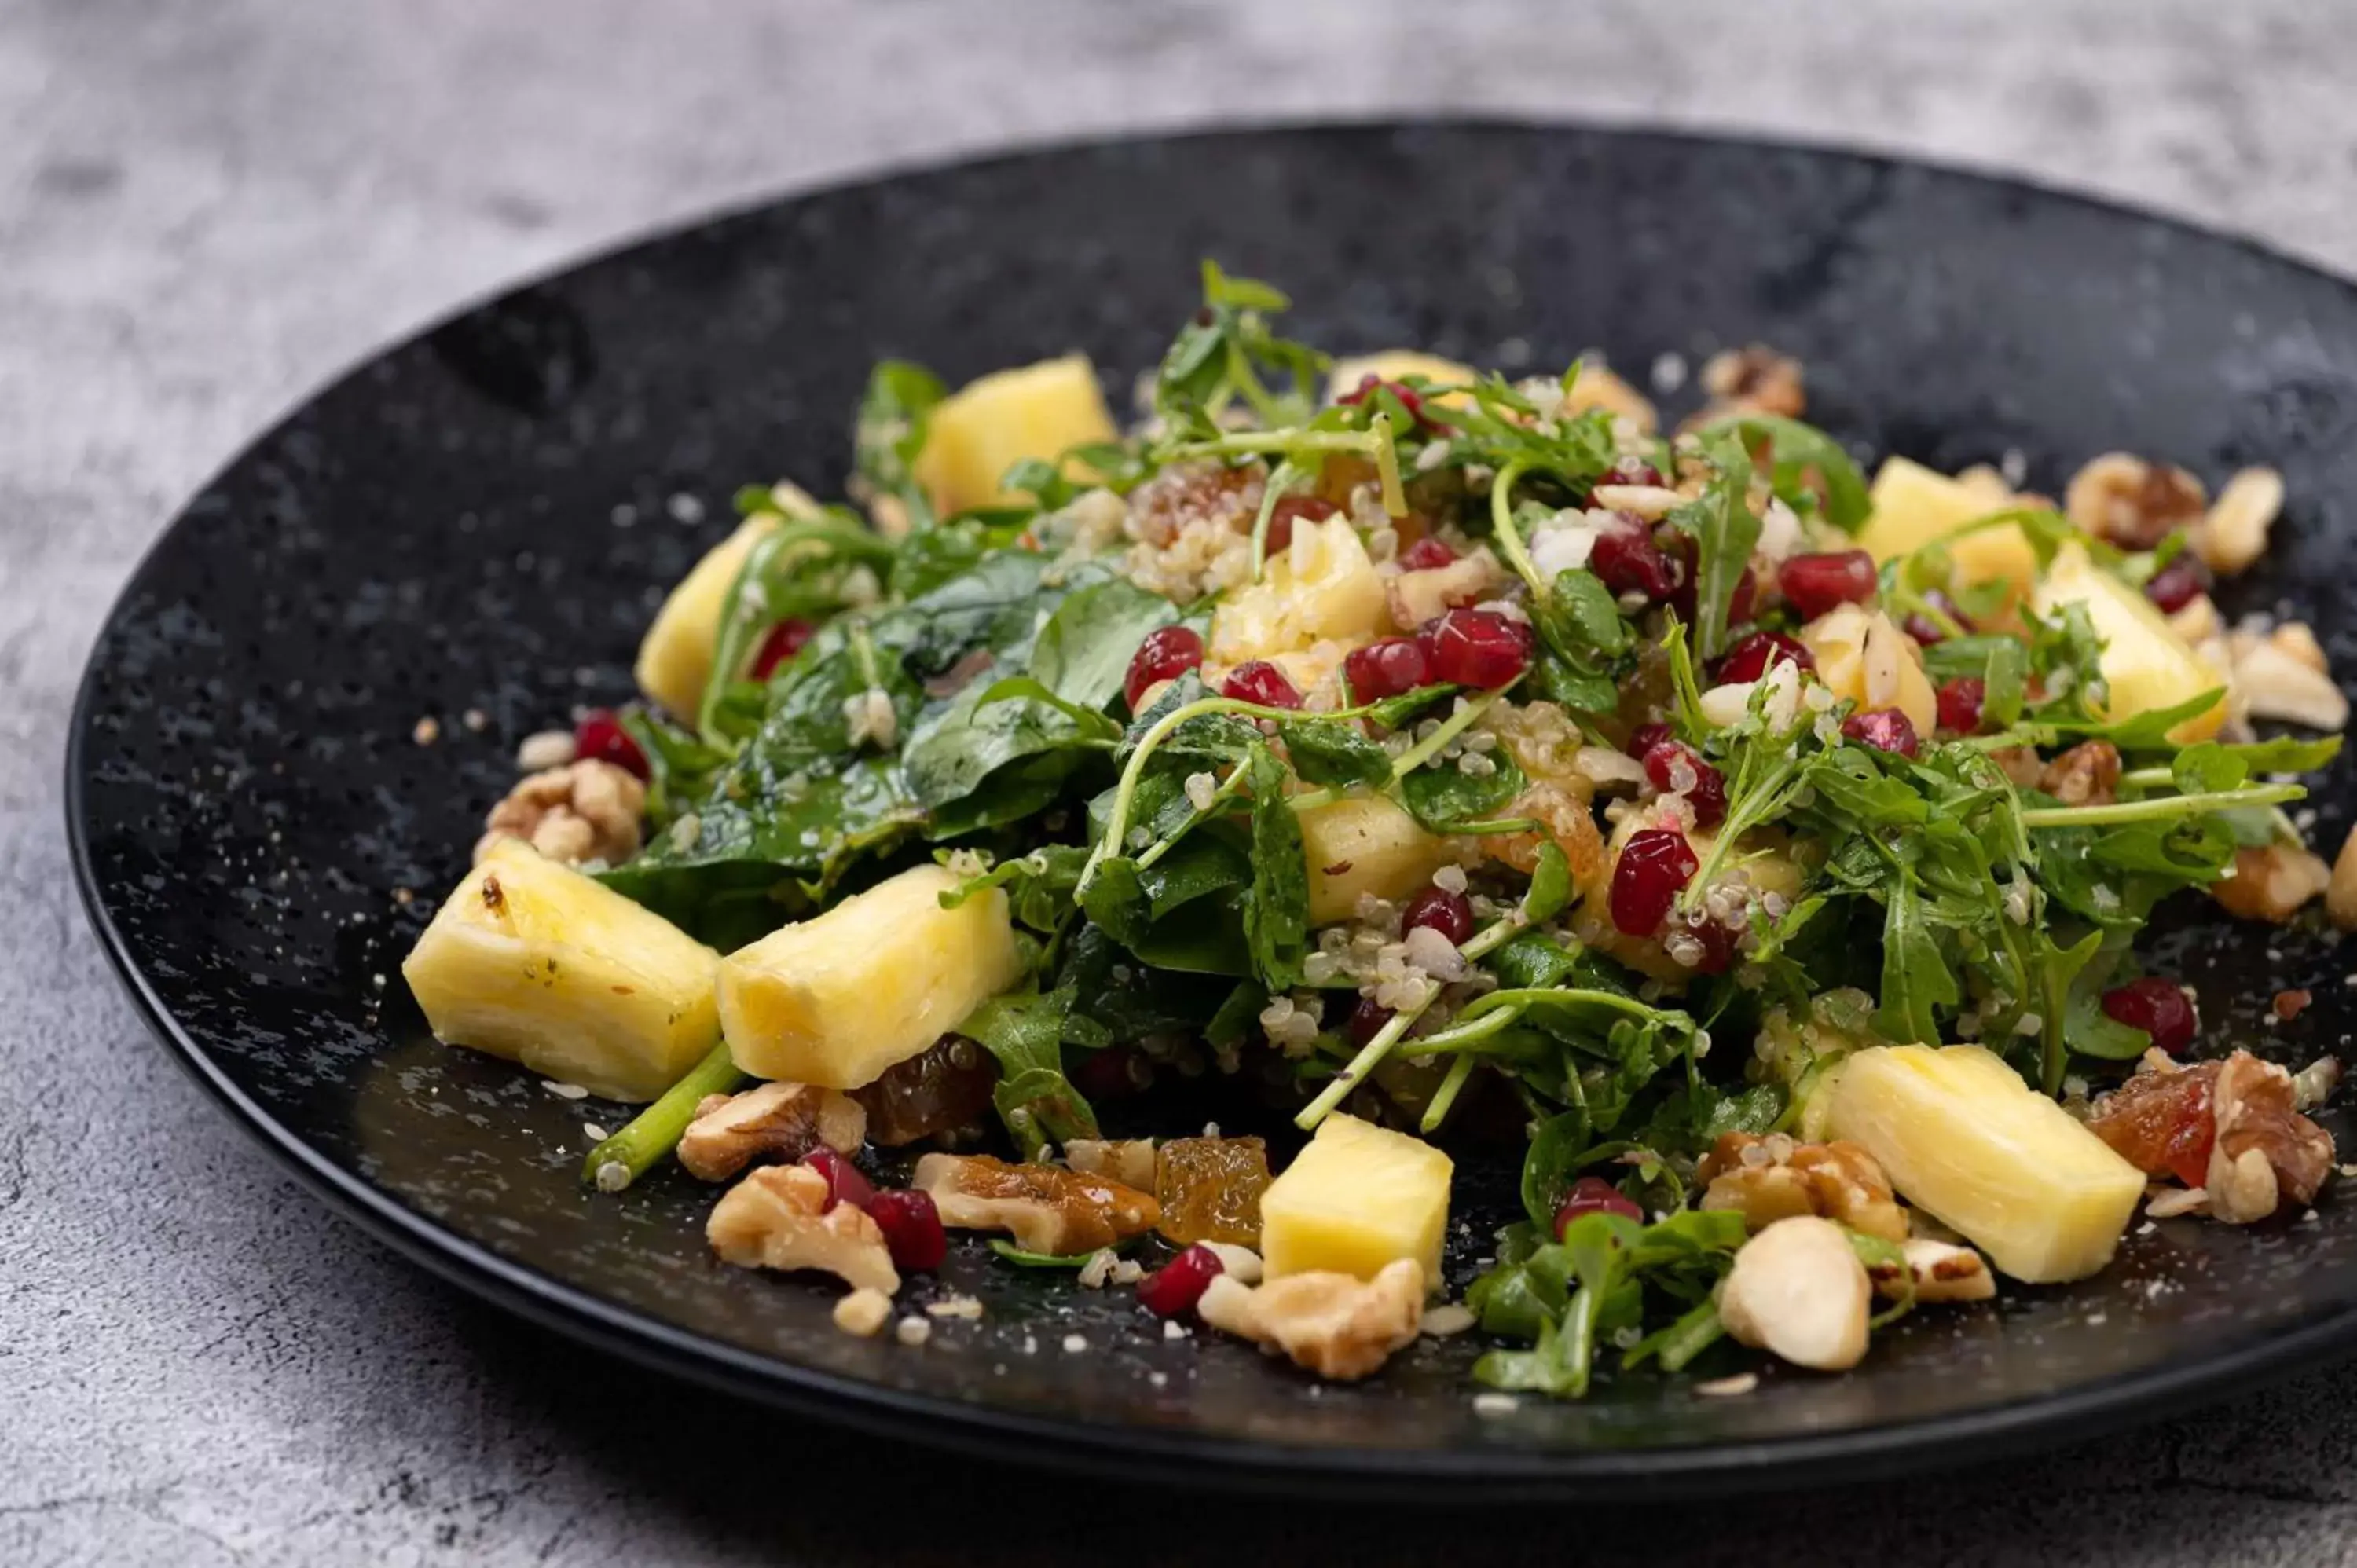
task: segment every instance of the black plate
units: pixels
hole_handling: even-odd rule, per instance
[[[627,697],[629,656],[660,594],[722,530],[735,485],[784,473],[830,494],[844,477],[846,411],[877,355],[920,356],[953,379],[1081,345],[1116,380],[1148,365],[1192,300],[1199,255],[1294,290],[1302,335],[1340,349],[1408,343],[1502,366],[1557,367],[1591,346],[1641,378],[1655,357],[1764,338],[1808,361],[1812,416],[1865,447],[1953,467],[2018,453],[2031,487],[2053,492],[2085,456],[2120,446],[2174,456],[2211,478],[2261,459],[2285,470],[2292,502],[2266,572],[2227,595],[2233,611],[2288,602],[2344,641],[2357,467],[2357,290],[2245,244],[2061,194],[1847,154],[1582,129],[1361,125],[1082,146],[896,177],[786,201],[631,248],[475,309],[358,369],[253,446],[194,500],[135,575],[94,651],[72,735],[70,822],[86,898],[109,950],[161,1036],[244,1125],[348,1215],[454,1281],[570,1332],[726,1386],[869,1424],[1061,1462],[1188,1467],[1200,1478],[1442,1493],[1727,1488],[1977,1454],[2147,1413],[2343,1345],[2357,1327],[2357,1208],[2267,1231],[2177,1222],[2136,1237],[2104,1277],[2068,1291],[2014,1291],[1997,1309],[1920,1313],[1845,1379],[1770,1374],[1749,1398],[1699,1399],[1685,1383],[1631,1379],[1584,1402],[1478,1414],[1463,1374],[1477,1347],[1428,1341],[1369,1385],[1319,1389],[1233,1344],[1168,1343],[1117,1294],[1059,1289],[964,1252],[946,1280],[989,1304],[982,1323],[942,1322],[923,1350],[838,1335],[823,1290],[716,1265],[700,1240],[707,1191],[673,1176],[618,1202],[576,1187],[583,1121],[619,1124],[619,1108],[563,1101],[521,1072],[430,1042],[396,968],[510,778],[514,742],[579,703]],[[2290,1057],[2346,1043],[2354,998],[2329,938],[2202,922],[2164,936],[2161,954],[2201,987],[2212,1040],[2266,1038]],[[2310,986],[2316,1005],[2276,1031],[2256,1021],[2279,985]],[[2346,768],[2322,792],[2320,843],[2345,829]]]

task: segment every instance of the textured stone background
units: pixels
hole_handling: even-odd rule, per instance
[[[2357,1369],[2327,1369],[2214,1412],[2063,1454],[1941,1478],[1656,1514],[1379,1515],[1298,1502],[1173,1509],[1167,1496],[988,1468],[786,1423],[592,1359],[470,1304],[327,1218],[240,1139],[143,1036],[88,935],[69,885],[57,793],[63,726],[78,667],[114,588],[176,506],[252,432],[370,348],[524,274],[651,227],[802,183],[1015,141],[1233,117],[1453,109],[1637,119],[1871,143],[2093,187],[2238,228],[2357,273],[2357,8],[2292,0],[2235,5],[1811,0],[1791,3],[1152,5],[567,0],[0,0],[0,1563],[847,1562],[1298,1561],[1323,1548],[1368,1563],[1636,1554],[1652,1563],[2357,1563]]]

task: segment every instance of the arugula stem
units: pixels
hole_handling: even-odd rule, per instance
[[[1500,698],[1507,688],[1501,687],[1468,701],[1465,708],[1442,722],[1436,732],[1404,753],[1394,762],[1393,776],[1395,783],[1437,755],[1469,727]]]
[[[1277,454],[1286,456],[1303,452],[1356,454],[1376,458],[1372,432],[1334,432],[1289,427],[1277,429],[1232,432],[1211,440],[1185,443],[1170,447],[1165,456],[1170,460],[1243,454]]]
[[[736,1064],[725,1041],[620,1130],[596,1145],[587,1155],[581,1171],[584,1183],[603,1191],[621,1191],[673,1151],[694,1115],[696,1106],[708,1095],[730,1092],[748,1077]],[[606,1175],[611,1169],[623,1173],[618,1177]]]
[[[2031,830],[2106,826],[2156,821],[2242,807],[2270,806],[2304,798],[2307,792],[2302,786],[2287,784],[2247,787],[2232,790],[2162,797],[2098,805],[2024,810],[2019,815],[2024,827]]]
[[[1389,414],[1380,410],[1371,418],[1369,435],[1375,443],[1372,455],[1378,472],[1383,506],[1387,514],[1394,519],[1405,516],[1408,510]]]
[[[1353,1089],[1374,1070],[1440,994],[1440,988],[1437,983],[1429,995],[1415,1008],[1397,1011],[1296,1119],[1296,1125],[1304,1131],[1313,1131]],[[1523,929],[1526,923],[1517,911],[1484,929],[1461,946],[1460,951],[1469,961],[1477,961]]]
[[[1252,533],[1252,580],[1258,583],[1262,578],[1265,563],[1266,541],[1275,508],[1294,482],[1308,476],[1288,457],[1280,462],[1265,483],[1263,499],[1255,517]]]
[[[1508,562],[1531,588],[1536,601],[1543,605],[1551,600],[1549,586],[1543,582],[1513,521],[1511,500],[1511,489],[1526,470],[1527,465],[1518,461],[1508,464],[1493,479],[1490,497],[1494,536]]]

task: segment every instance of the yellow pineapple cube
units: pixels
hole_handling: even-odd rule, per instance
[[[1011,502],[1017,498],[1000,490],[1000,479],[1012,466],[1026,459],[1054,459],[1074,446],[1116,440],[1117,434],[1087,356],[1077,353],[981,377],[944,400],[931,411],[925,444],[914,465],[914,475],[942,516],[968,508]]]
[[[1405,349],[1383,350],[1338,360],[1330,371],[1328,392],[1329,401],[1335,401],[1359,389],[1370,375],[1380,381],[1401,381],[1411,376],[1420,376],[1432,382],[1446,385],[1465,385],[1478,381],[1478,373],[1469,366],[1421,351]],[[1464,394],[1454,393],[1434,400],[1443,404],[1469,402]]]
[[[668,596],[643,639],[634,669],[640,689],[661,706],[685,719],[694,716],[711,671],[718,629],[729,590],[759,539],[780,524],[780,515],[763,511],[747,519],[731,535],[706,553]]]
[[[2033,595],[2033,607],[2047,615],[2073,601],[2083,605],[2094,629],[2106,641],[2100,665],[2108,689],[2103,713],[2113,721],[2178,705],[2222,685],[2217,674],[2171,627],[2168,619],[2144,595],[2094,564],[2082,546],[2072,542],[2060,551]],[[2172,727],[2167,738],[2179,745],[2189,745],[2212,737],[2226,721],[2227,704],[2222,700],[2206,711]]]
[[[1856,605],[1843,605],[1803,628],[1798,636],[1814,660],[1816,676],[1837,696],[1856,703],[1862,711],[1895,707],[1904,713],[1920,736],[1929,736],[1937,725],[1937,695],[1922,667],[1919,648],[1880,611],[1868,611]]]
[[[1967,477],[1950,478],[1901,457],[1886,458],[1870,487],[1871,513],[1856,542],[1879,563],[1908,553],[1966,523],[2018,504],[2011,493],[1994,474],[1982,469]],[[1953,564],[1953,583],[1958,586],[2001,579],[2026,592],[2037,573],[2037,555],[2018,527],[2009,526],[1968,535],[1948,546]]]
[[[1261,1249],[1267,1278],[1330,1270],[1370,1280],[1388,1263],[1405,1258],[1421,1265],[1427,1289],[1436,1288],[1449,1207],[1452,1163],[1447,1155],[1416,1138],[1336,1112],[1320,1123],[1313,1140],[1262,1195]]]
[[[1992,1053],[1979,1047],[1909,1045],[1867,1048],[1839,1064],[1826,1088],[1825,1132],[1833,1138],[1855,1141],[1874,1155],[1902,1198],[1948,1225],[1986,1251],[1998,1270],[2028,1283],[2059,1283],[2087,1277],[2106,1265],[2145,1188],[2144,1176]]]
[[[517,1061],[532,1070],[613,1099],[640,1102],[659,1095],[710,1051],[719,1034],[713,990],[718,957],[654,913],[515,839],[496,842],[443,905],[403,965],[403,973],[437,1039]]]
[[[1309,886],[1308,918],[1313,928],[1351,918],[1362,894],[1391,901],[1405,899],[1428,884],[1435,870],[1450,858],[1445,842],[1426,831],[1403,806],[1383,795],[1347,798],[1301,813],[1300,822]]]
[[[1316,523],[1296,521],[1288,549],[1267,559],[1261,580],[1233,591],[1221,602],[1214,614],[1208,657],[1216,664],[1230,666],[1258,659],[1274,659],[1328,639],[1351,645],[1388,629],[1389,613],[1383,585],[1364,545],[1346,517],[1336,516]]]
[[[961,877],[936,865],[904,871],[812,919],[790,925],[732,954],[720,966],[718,998],[722,1032],[739,1068],[756,1076],[845,1090],[869,1084],[889,1068],[926,1050],[985,1000],[1013,986],[1024,972],[1005,895],[996,888],[944,910],[939,897],[960,885]]]

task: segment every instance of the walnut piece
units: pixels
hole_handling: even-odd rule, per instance
[[[2108,740],[2089,740],[2069,748],[2048,764],[2040,774],[2038,788],[2070,806],[2111,803],[2123,768],[2119,750]]]
[[[1758,1233],[1781,1219],[1813,1215],[1838,1221],[1864,1233],[1896,1242],[1907,1240],[1910,1226],[1884,1172],[1869,1152],[1856,1143],[1801,1144],[1782,1133],[1761,1136],[1734,1131],[1721,1135],[1697,1167],[1696,1179],[1707,1185],[1700,1207],[1706,1210],[1734,1210],[1743,1214],[1748,1229]]]
[[[768,1082],[738,1094],[705,1096],[676,1149],[680,1165],[693,1176],[708,1182],[724,1181],[755,1162],[793,1163],[822,1144],[845,1154],[855,1153],[865,1139],[866,1116],[864,1107],[840,1091],[788,1082]]]
[[[873,1289],[889,1296],[900,1284],[881,1230],[866,1212],[848,1203],[828,1208],[829,1186],[823,1175],[802,1165],[759,1167],[722,1196],[706,1223],[707,1241],[724,1261],[741,1266],[790,1271],[809,1269],[831,1273],[856,1289]]]
[[[2329,887],[2332,873],[2319,857],[2301,847],[2276,843],[2237,850],[2233,875],[2211,885],[2212,897],[2237,918],[2287,923],[2298,910]]]
[[[1911,1278],[1913,1299],[1920,1305],[1983,1300],[1995,1296],[1994,1275],[1983,1257],[1972,1247],[1923,1238],[1911,1238],[1901,1244],[1906,1275]],[[1898,1266],[1871,1264],[1867,1271],[1878,1293],[1892,1299],[1903,1299],[1910,1292]]]
[[[1695,423],[1738,413],[1759,413],[1799,419],[1806,411],[1803,371],[1799,360],[1756,342],[1740,349],[1723,350],[1706,360],[1698,378],[1710,401]]]
[[[2073,476],[2065,492],[2065,512],[2080,530],[2127,550],[2146,550],[2154,547],[2177,528],[2197,529],[2203,518],[2208,498],[2199,478],[2181,468],[2153,463],[2129,454],[2112,451],[2092,459]]]
[[[1426,1291],[1421,1265],[1410,1258],[1387,1263],[1370,1282],[1334,1271],[1290,1274],[1253,1287],[1225,1273],[1214,1279],[1197,1306],[1207,1324],[1285,1354],[1303,1368],[1331,1380],[1353,1380],[1372,1374],[1397,1350],[1413,1342],[1420,1330]]]
[[[1083,1175],[1101,1177],[1142,1191],[1153,1189],[1157,1178],[1157,1149],[1151,1139],[1126,1140],[1072,1140],[1063,1146],[1064,1158],[1070,1168]]]
[[[529,775],[488,813],[485,832],[474,849],[477,861],[501,837],[522,838],[547,858],[574,866],[592,860],[616,865],[636,854],[640,844],[640,821],[645,803],[645,786],[627,769],[597,759],[584,759]]]
[[[1822,1370],[1844,1370],[1860,1361],[1867,1347],[1872,1285],[1848,1236],[1834,1221],[1813,1215],[1777,1219],[1739,1248],[1717,1296],[1720,1316],[1730,1336],[1741,1344],[1768,1350],[1792,1364]]]
[[[1118,1182],[1057,1166],[1011,1164],[989,1155],[962,1155],[936,1153],[920,1158],[911,1186],[933,1197],[944,1224],[965,1229],[1005,1230],[1026,1251],[1060,1256],[1085,1254],[1155,1227],[1161,1216],[1156,1198]]]
[[[2228,1223],[2248,1223],[2271,1216],[2282,1204],[2303,1207],[2312,1200],[2333,1166],[2336,1152],[2331,1135],[2296,1110],[2297,1090],[2290,1072],[2239,1049],[2221,1064],[2210,1092],[2216,1132],[2205,1182],[2212,1215]]]

